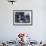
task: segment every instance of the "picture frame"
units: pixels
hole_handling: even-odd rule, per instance
[[[32,25],[32,10],[13,10],[13,25]]]

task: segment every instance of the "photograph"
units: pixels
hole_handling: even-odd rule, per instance
[[[23,24],[21,25],[26,24],[32,24],[32,10],[13,10],[13,24]]]

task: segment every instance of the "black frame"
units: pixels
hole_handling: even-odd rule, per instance
[[[32,10],[13,10],[13,25],[32,25],[33,23],[33,11]],[[24,23],[16,23],[15,20],[15,13],[18,11],[19,12],[23,12],[27,11],[31,12],[31,17],[30,15],[31,19],[31,23],[27,24],[27,23],[22,24]]]

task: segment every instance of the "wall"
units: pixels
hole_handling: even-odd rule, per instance
[[[16,3],[13,4],[13,5],[9,2],[6,0],[0,0],[0,40],[12,40],[10,39],[15,40],[15,38],[16,38],[18,33],[21,32],[25,32],[31,35],[31,37],[34,41],[35,40],[39,41],[44,40],[42,41],[46,40],[46,1],[44,0],[17,0]],[[33,10],[33,25],[31,26],[14,26],[13,23],[13,10],[17,9],[15,10],[22,10],[20,9],[27,10]]]

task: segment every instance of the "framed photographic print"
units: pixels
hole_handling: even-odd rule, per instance
[[[13,10],[13,24],[16,25],[30,25],[28,24],[32,25],[32,10]]]

